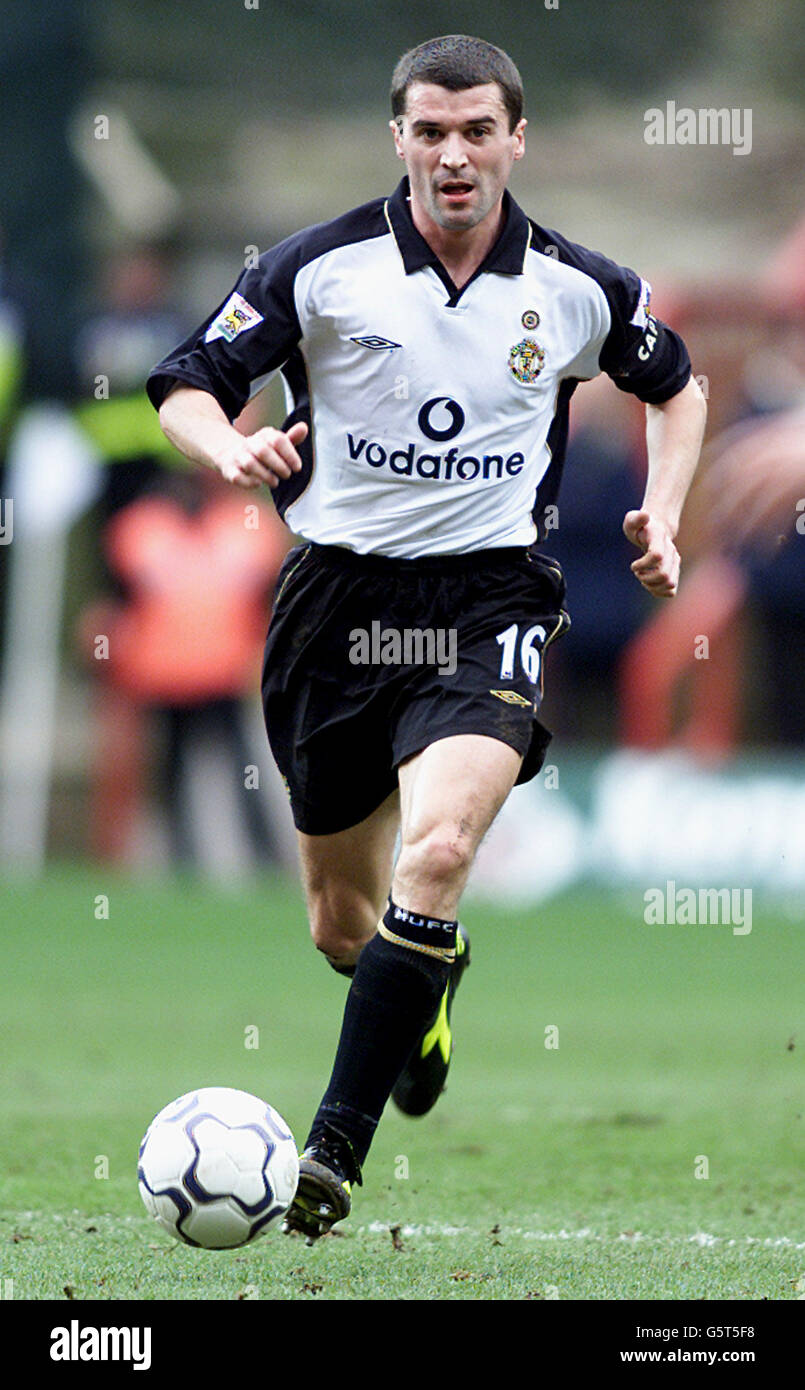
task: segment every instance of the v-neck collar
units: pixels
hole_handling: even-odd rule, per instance
[[[505,220],[500,233],[481,264],[460,290],[455,284],[438,256],[415,226],[410,211],[410,183],[406,175],[385,204],[386,215],[402,259],[406,274],[410,274],[426,266],[432,267],[439,276],[448,292],[451,307],[458,303],[461,296],[479,275],[492,272],[514,275],[523,274],[526,255],[531,238],[531,226],[525,214],[507,190],[503,193],[503,209]]]

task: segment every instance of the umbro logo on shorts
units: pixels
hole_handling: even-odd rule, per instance
[[[489,693],[507,703],[519,705],[531,708],[532,702],[518,692],[511,690],[490,690]]]
[[[402,344],[389,340],[377,335],[367,335],[351,337],[350,340],[361,346],[374,351],[391,350],[402,347]]]

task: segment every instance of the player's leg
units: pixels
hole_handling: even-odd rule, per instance
[[[386,902],[399,823],[399,792],[398,788],[371,814],[352,828],[325,835],[310,835],[297,831],[302,876],[313,942],[337,972],[353,977],[361,950],[376,932],[378,919]],[[323,1207],[329,1212],[331,1222],[347,1215],[351,1207],[350,1184],[357,1175],[350,1162],[346,1166],[324,1146],[316,1146],[309,1140],[300,1159],[300,1176],[294,1203],[285,1220],[285,1231],[300,1230],[311,1240],[319,1233],[318,1212]]]
[[[352,976],[361,949],[374,934],[387,897],[399,824],[399,790],[395,790],[371,815],[358,824],[343,831],[327,835],[310,835],[297,831],[302,879],[313,941],[335,970]]]
[[[400,767],[400,781],[405,810],[403,843],[392,887],[391,900],[401,908],[429,903],[444,916],[457,916],[458,904],[477,846],[502,802],[481,804],[475,797],[475,769],[489,756],[497,764],[496,740],[474,736],[458,736],[431,744],[427,757],[416,757]],[[456,934],[456,951],[438,1007],[426,1021],[393,1088],[392,1097],[398,1109],[410,1116],[422,1116],[430,1111],[445,1088],[453,1051],[451,1019],[454,997],[471,959],[468,933],[459,925]],[[466,750],[457,786],[445,781],[443,762],[453,763],[454,751]],[[510,749],[513,783],[522,759]],[[505,779],[501,785],[504,800],[512,783]],[[461,820],[456,817],[457,806],[464,807]]]
[[[399,767],[402,841],[392,884],[392,899],[398,906],[433,917],[454,918],[477,848],[514,785],[523,757],[513,748],[495,738],[474,734],[460,734],[434,742]]]
[[[303,1155],[299,1192],[285,1224],[313,1238],[349,1212],[351,1182],[360,1181],[361,1168],[391,1090],[429,1019],[440,1006],[455,958],[458,902],[478,846],[515,781],[521,764],[521,755],[501,741],[480,735],[460,735],[432,744],[400,767],[402,848],[388,906],[375,934],[361,950],[346,1004],[341,1033],[330,1082],[313,1123]]]

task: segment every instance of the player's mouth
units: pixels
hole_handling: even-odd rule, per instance
[[[474,190],[474,185],[468,181],[458,180],[448,180],[440,184],[438,190],[445,198],[449,203],[456,203],[464,201],[469,197]]]

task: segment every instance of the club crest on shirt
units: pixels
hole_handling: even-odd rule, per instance
[[[529,384],[535,381],[543,369],[545,362],[545,351],[533,338],[525,337],[509,350],[508,366],[513,376],[522,384]]]

